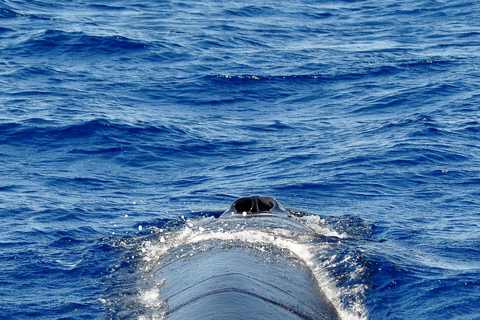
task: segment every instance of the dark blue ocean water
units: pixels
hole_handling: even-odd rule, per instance
[[[134,317],[136,313],[125,313],[132,296],[142,294],[132,278],[138,277],[135,261],[144,237],[181,219],[197,219],[223,211],[236,197],[253,194],[271,195],[291,209],[322,217],[316,223],[317,230],[334,230],[341,235],[331,257],[320,257],[341,302],[337,307],[351,312],[351,319],[480,319],[480,5],[474,1],[412,0],[402,1],[354,0],[334,1],[274,0],[230,1],[106,1],[86,0],[50,1],[0,0],[0,281],[0,319],[113,319]]]

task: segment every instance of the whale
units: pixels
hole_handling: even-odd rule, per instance
[[[263,319],[316,319],[340,319],[338,312],[319,285],[309,267],[300,259],[289,253],[267,245],[258,246],[242,243],[233,239],[218,239],[214,237],[193,240],[186,234],[183,245],[173,247],[162,253],[152,273],[152,277],[160,281],[160,297],[165,306],[161,319],[178,320]],[[293,219],[291,214],[275,198],[255,195],[238,198],[218,217],[208,221],[201,229],[217,230],[234,229],[247,237],[251,234],[249,230],[261,227],[273,230],[303,233],[308,231],[306,227]]]

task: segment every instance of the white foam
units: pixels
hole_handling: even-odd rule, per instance
[[[335,237],[340,238],[342,239],[347,237],[347,235],[338,233],[337,231],[330,228],[325,224],[325,220],[318,216],[314,215],[309,215],[311,216],[306,216],[301,219],[303,223],[318,234],[320,234],[329,237]]]
[[[148,305],[151,306],[155,306],[159,304],[160,291],[158,288],[154,288],[143,292],[143,294],[141,296],[142,300]]]

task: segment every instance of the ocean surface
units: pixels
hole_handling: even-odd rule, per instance
[[[214,219],[237,197],[258,194],[272,196],[293,212],[307,213],[299,219],[317,235],[309,244],[309,264],[321,274],[320,281],[344,319],[480,319],[480,2],[461,0],[412,0],[240,1],[194,0],[172,1],[82,0],[52,1],[0,0],[0,319],[154,319],[162,297],[152,293],[145,278],[150,258],[167,243],[174,247],[187,234],[198,236],[204,231],[196,226],[206,219]],[[264,236],[249,246],[277,245]],[[229,238],[227,230],[222,234],[204,234],[211,239]],[[283,247],[303,259],[302,253]]]

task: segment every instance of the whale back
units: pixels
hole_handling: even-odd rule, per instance
[[[161,293],[162,298],[168,305],[167,319],[313,319],[337,319],[336,311],[319,288],[311,272],[300,260],[271,252],[260,252],[256,249],[230,245],[211,244],[204,252],[185,258],[185,252],[172,252],[173,257],[156,272],[156,276],[165,280]]]

